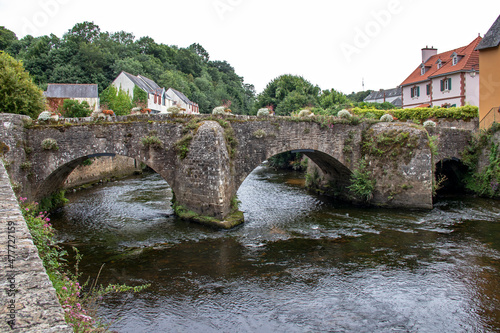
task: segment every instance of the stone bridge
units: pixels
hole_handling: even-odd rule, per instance
[[[35,200],[47,196],[61,188],[65,180],[74,168],[90,157],[109,155],[128,156],[146,164],[162,176],[170,185],[175,196],[175,204],[190,216],[206,216],[205,222],[222,227],[230,227],[236,224],[227,218],[232,212],[232,201],[245,178],[260,164],[276,154],[289,151],[302,151],[318,169],[318,186],[344,199],[360,201],[348,188],[351,184],[352,175],[362,160],[366,161],[366,169],[377,182],[369,203],[389,207],[432,208],[434,173],[435,165],[441,160],[458,160],[473,131],[453,128],[433,129],[431,134],[437,137],[437,153],[431,149],[429,133],[423,127],[407,123],[379,123],[342,120],[337,118],[310,118],[233,116],[229,117],[145,115],[95,119],[91,118],[71,119],[45,124],[32,123],[28,117],[1,113],[0,148],[16,194]]]

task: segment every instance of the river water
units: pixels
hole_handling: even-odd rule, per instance
[[[440,200],[432,211],[394,210],[361,208],[335,203],[305,192],[303,176],[294,172],[276,171],[261,165],[248,177],[238,192],[246,222],[233,230],[221,231],[182,221],[174,217],[170,206],[171,192],[168,185],[156,174],[147,174],[69,194],[70,202],[51,218],[64,246],[76,246],[84,256],[81,265],[82,279],[95,278],[104,262],[99,283],[153,284],[141,293],[106,296],[99,311],[104,320],[113,322],[111,328],[119,332],[459,332],[500,332],[500,201],[472,198],[450,198]]]

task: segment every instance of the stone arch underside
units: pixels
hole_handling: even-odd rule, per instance
[[[465,184],[464,179],[470,169],[459,159],[454,157],[452,158],[446,158],[439,161],[435,166],[435,181],[438,186],[437,194],[455,194],[460,193],[465,191]]]
[[[242,177],[238,181],[235,191],[235,194],[243,182],[257,167],[270,158],[281,153],[288,152],[301,152],[315,164],[320,169],[323,174],[324,178],[333,183],[338,187],[344,188],[350,185],[350,179],[352,172],[349,168],[342,163],[336,158],[324,152],[311,149],[289,149],[291,150],[282,151],[277,153],[273,152],[269,152],[263,160],[257,159],[252,161],[250,169],[247,169]]]
[[[146,165],[156,172],[172,187],[173,177],[169,171],[161,169],[159,166],[139,156],[131,156],[123,154],[105,153],[95,153],[78,157],[77,157],[61,165],[54,170],[52,170],[48,176],[41,180],[34,193],[34,197],[38,200],[52,194],[63,187],[63,185],[68,177],[74,170],[74,169],[82,164],[86,160],[93,157],[106,156],[115,156],[117,155],[132,158]],[[173,187],[171,191],[174,191]]]

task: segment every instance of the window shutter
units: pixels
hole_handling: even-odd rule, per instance
[[[430,95],[430,84],[427,84],[426,87],[426,95]]]
[[[414,96],[414,88],[412,88],[410,89],[411,93],[411,98],[415,97]]]
[[[451,90],[452,88],[452,81],[450,77],[448,80],[448,89]]]
[[[444,80],[440,80],[440,90],[443,91],[444,91]]]
[[[416,94],[418,98],[420,95],[420,86],[418,86],[417,89],[417,94]]]

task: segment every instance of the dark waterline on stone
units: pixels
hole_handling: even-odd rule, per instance
[[[84,256],[81,267],[83,281],[89,276],[94,278],[104,262],[99,283],[153,284],[141,294],[123,294],[107,297],[99,313],[107,320],[114,320],[112,329],[122,332],[398,332],[437,332],[500,331],[500,205],[498,201],[465,198],[441,200],[431,212],[358,208],[330,202],[306,193],[300,174],[274,171],[261,166],[249,176],[238,192],[246,220],[244,225],[230,231],[219,231],[179,220],[173,216],[170,206],[171,192],[167,184],[156,174],[133,178],[68,195],[71,202],[52,220],[65,246],[77,246]]]

